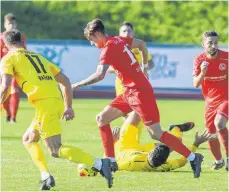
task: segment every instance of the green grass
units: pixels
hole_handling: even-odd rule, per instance
[[[172,172],[132,172],[120,171],[114,174],[115,178],[113,188],[108,189],[105,180],[100,176],[93,178],[80,178],[77,174],[77,166],[74,164],[61,159],[55,159],[49,156],[47,150],[43,147],[50,170],[56,180],[56,187],[52,190],[61,191],[140,191],[228,191],[228,173],[223,169],[214,172],[210,170],[213,160],[206,143],[201,146],[199,152],[205,156],[203,164],[201,177],[198,179],[194,179],[189,165]],[[39,172],[32,162],[29,155],[22,145],[22,136],[24,132],[29,126],[34,114],[34,109],[28,104],[26,100],[22,100],[20,104],[20,109],[18,113],[18,120],[17,124],[7,124],[2,121],[1,136],[1,189],[3,191],[35,191],[39,189],[38,182],[40,178]],[[101,156],[103,153],[101,141],[98,129],[96,125],[95,118],[96,114],[102,110],[111,100],[74,100],[74,106],[76,118],[70,122],[62,122],[63,128],[63,143],[77,146],[97,157]],[[161,118],[161,125],[166,129],[170,123],[180,123],[186,121],[194,121],[198,130],[202,131],[204,128],[204,101],[165,100],[158,100]],[[183,141],[188,145],[192,143],[194,137],[195,129],[183,135]],[[152,141],[145,130],[144,130],[141,139],[143,143]],[[111,124],[119,127],[122,123],[122,117]],[[178,156],[177,153],[172,156]]]

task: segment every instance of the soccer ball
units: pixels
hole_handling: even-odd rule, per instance
[[[95,176],[99,173],[95,171],[94,172],[91,168],[90,171],[86,166],[85,164],[78,164],[77,170],[80,177],[88,177]]]

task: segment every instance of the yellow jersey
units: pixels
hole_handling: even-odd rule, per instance
[[[117,77],[116,76],[115,86],[116,92],[116,96],[117,96],[124,93],[124,87],[121,80]],[[138,48],[134,48],[133,50],[132,48],[132,51],[134,54],[139,64],[142,65],[142,55],[139,49]],[[148,60],[149,62],[152,58],[153,57],[149,54],[151,53],[148,53]]]
[[[9,74],[13,76],[21,89],[28,97],[28,101],[31,103],[36,100],[39,100],[47,98],[58,98],[63,99],[57,83],[54,77],[61,71],[57,66],[50,62],[42,56],[36,53],[28,51],[23,48],[18,48],[17,50],[11,51],[5,56],[1,59],[1,74]]]

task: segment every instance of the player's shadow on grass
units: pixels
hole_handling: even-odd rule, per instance
[[[20,136],[1,136],[1,140],[9,140],[7,141],[14,140],[22,140],[22,137]]]
[[[209,150],[209,148],[205,147],[201,147],[197,149],[205,150]]]

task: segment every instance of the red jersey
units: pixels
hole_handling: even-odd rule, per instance
[[[4,32],[0,33],[0,38],[1,44],[0,45],[1,49],[1,53],[0,58],[1,58],[7,54],[8,53],[8,49],[5,45],[3,39],[3,33]],[[25,50],[26,48],[26,40],[24,35],[22,35],[22,40]]]
[[[200,74],[201,70],[200,66],[203,61],[205,61],[209,63],[207,71],[204,79],[202,83],[202,92],[207,104],[213,106],[218,105],[223,102],[223,101],[228,100],[228,52],[220,50],[218,50],[218,54],[217,58],[213,59],[211,59],[207,58],[207,56],[205,52],[204,52],[195,58],[193,66],[193,76],[197,76]]]
[[[106,42],[102,50],[100,57],[100,64],[104,64],[111,65],[116,71],[118,76],[122,81],[124,87],[133,88],[138,88],[145,89],[152,88],[150,83],[142,72],[137,60],[131,50],[129,45],[132,43],[133,38],[112,37],[108,37]]]

